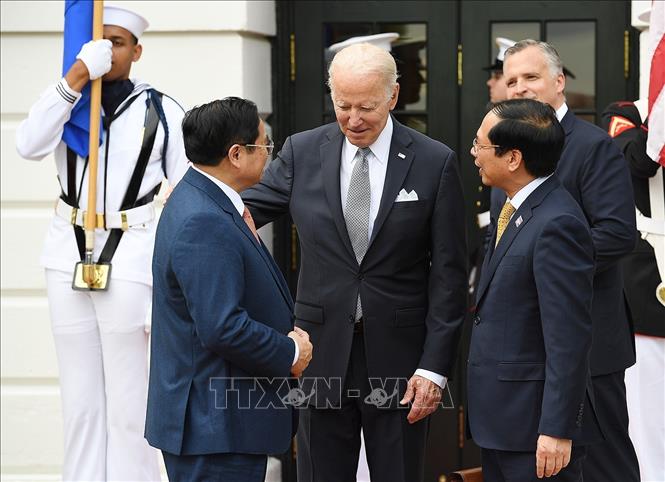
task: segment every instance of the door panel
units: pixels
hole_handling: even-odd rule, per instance
[[[630,1],[419,1],[399,2],[377,1],[298,1],[276,2],[278,29],[275,45],[275,106],[273,119],[278,147],[290,134],[334,121],[334,113],[326,85],[328,64],[332,57],[329,47],[352,37],[394,32],[400,35],[391,45],[400,73],[400,100],[394,113],[398,120],[450,146],[458,154],[466,196],[469,252],[477,250],[480,244],[476,214],[482,207],[483,190],[469,151],[473,137],[485,113],[488,96],[486,82],[489,74],[483,68],[493,63],[497,50],[494,39],[498,36],[519,40],[528,37],[550,41],[557,48],[566,66],[576,77],[568,77],[566,91],[570,107],[579,115],[593,122],[608,103],[623,98],[632,99],[637,90],[637,76],[632,72],[624,73],[624,30],[630,30]],[[464,437],[465,414],[464,381],[470,329],[465,325],[457,366],[449,386],[454,408],[438,411],[432,419],[426,457],[426,481],[432,482],[451,471],[480,465],[479,449]],[[290,220],[285,219],[275,225],[275,253],[292,289],[296,286],[299,253],[296,232]],[[635,41],[630,50],[630,68],[637,68],[637,45]],[[294,480],[292,460],[286,460],[286,480]],[[631,30],[630,40],[637,38]]]

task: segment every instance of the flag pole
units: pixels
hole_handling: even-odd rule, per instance
[[[95,283],[96,274],[93,259],[95,232],[97,225],[96,205],[97,201],[97,181],[100,125],[101,111],[101,77],[91,81],[90,116],[89,149],[89,160],[88,171],[89,181],[87,215],[84,221],[85,239],[85,254],[83,266],[83,280],[92,288]],[[93,0],[93,40],[103,39],[103,0]]]

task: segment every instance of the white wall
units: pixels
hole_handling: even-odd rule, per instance
[[[15,151],[14,138],[16,128],[40,93],[60,77],[64,1],[1,1],[0,6],[0,252],[0,329],[0,398],[1,463],[2,480],[57,480],[62,457],[62,434],[57,365],[51,337],[43,274],[38,262],[41,246],[59,189],[51,156],[39,163],[22,160]],[[274,1],[129,1],[122,4],[144,15],[151,23],[151,27],[141,40],[144,47],[143,57],[134,67],[132,75],[147,81],[177,99],[186,108],[218,98],[233,95],[253,99],[263,114],[271,113],[271,57],[270,38],[276,29]]]

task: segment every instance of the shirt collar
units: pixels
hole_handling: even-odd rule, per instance
[[[560,123],[566,114],[568,112],[568,108],[566,103],[564,102],[556,111],[556,116]]]
[[[234,206],[242,218],[245,207],[243,202],[239,194],[235,190],[218,179],[199,169],[195,166],[191,164],[191,168],[198,172],[209,179],[217,185],[227,196],[231,201]]]
[[[375,142],[369,146],[375,159],[382,163],[387,162],[389,154],[393,130],[393,124],[391,116],[389,114],[386,124]],[[344,155],[349,162],[352,163],[358,150],[358,147],[354,145],[345,137],[345,142]]]
[[[517,211],[521,205],[527,198],[530,194],[534,192],[539,186],[549,178],[552,174],[544,177],[539,177],[533,180],[522,188],[515,194],[513,198],[509,200],[511,204],[515,209]]]

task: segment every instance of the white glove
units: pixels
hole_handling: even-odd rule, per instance
[[[81,60],[85,65],[89,73],[90,80],[96,79],[102,76],[111,70],[112,62],[112,41],[105,39],[90,41],[83,45],[76,58]]]

